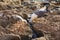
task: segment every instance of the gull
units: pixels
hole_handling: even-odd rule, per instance
[[[35,19],[39,17],[43,17],[47,15],[45,13],[49,12],[48,11],[46,6],[42,7],[42,8],[35,11],[30,14],[30,21],[29,19],[30,23],[33,19]]]

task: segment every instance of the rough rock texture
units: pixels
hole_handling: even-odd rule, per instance
[[[32,31],[29,26],[29,24],[21,20],[18,20],[18,18],[13,18],[12,15],[16,14],[16,15],[18,14],[11,11],[1,11],[0,14],[1,14],[0,17],[0,27],[1,25],[0,31],[0,35],[3,35],[4,36],[4,34],[13,34],[18,35],[21,37],[21,40],[30,40],[32,37]],[[7,36],[6,40],[8,40],[9,38],[7,37],[10,35],[7,35]],[[5,40],[6,39],[1,39],[1,40]],[[4,24],[4,25],[3,26],[3,24]],[[3,37],[2,36],[2,38],[3,38]],[[4,37],[4,38],[5,38],[6,37]],[[8,39],[7,39],[7,38],[8,38]]]
[[[44,37],[40,37],[42,38],[31,39],[34,40],[46,40],[46,38]]]
[[[50,36],[46,37],[50,39],[48,40],[59,40],[60,38],[59,34],[60,36],[59,32],[60,33],[59,29],[60,31],[60,24],[59,26],[60,23],[56,22],[54,22],[48,21],[48,22],[42,19],[42,21],[38,23],[39,22],[34,22],[33,28],[37,33],[38,31],[38,33],[42,31],[42,32],[44,35],[45,37],[46,35],[46,34]],[[59,20],[58,18],[57,20]],[[45,22],[42,22],[43,21]]]
[[[18,35],[10,34],[5,34],[1,36],[0,35],[0,40],[21,40],[19,36]]]
[[[31,4],[24,6],[24,5],[20,5],[19,2],[16,2],[14,1],[14,2],[9,2],[9,3],[6,3],[2,1],[2,2],[0,2],[0,40],[60,40],[60,10],[53,9],[54,8],[58,6],[59,8],[60,4],[57,4],[55,3],[55,4],[54,3],[50,3],[50,5],[48,9],[51,10],[52,8],[53,10],[51,12],[46,13],[48,15],[44,17],[37,18],[35,19],[32,22],[33,25],[32,25],[32,29],[31,29],[31,25],[29,25],[29,23],[27,23],[20,20],[17,18],[13,18],[12,15],[15,15],[16,14],[16,15],[22,16],[22,18],[27,19],[28,18],[27,15],[28,15],[37,9],[38,6],[40,8],[40,6],[43,7],[40,5],[37,6],[37,4],[33,4],[31,3]],[[32,38],[33,35],[33,30],[37,36],[36,38]],[[34,29],[32,30],[32,29]],[[1,1],[1,0],[0,0]],[[37,7],[36,7],[37,6]]]
[[[22,36],[24,35],[30,37],[28,36],[32,37],[32,31],[29,27],[28,24],[27,24],[23,22],[18,22],[9,27],[7,29],[11,31],[15,34],[18,34]]]

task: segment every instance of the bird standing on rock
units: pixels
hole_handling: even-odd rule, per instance
[[[31,14],[30,15],[30,21],[29,19],[30,22],[34,19],[38,17],[43,17],[47,15],[45,13],[49,12],[48,11],[48,7],[45,6],[43,7],[42,8],[35,11]]]

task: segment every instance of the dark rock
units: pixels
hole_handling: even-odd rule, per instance
[[[47,37],[51,40],[59,40],[60,38],[59,34],[60,36],[59,32],[60,33],[59,29],[60,31],[58,24],[53,23],[47,24],[40,23],[36,23],[35,25],[34,23],[33,29],[38,33],[42,31],[42,32],[46,37],[46,33],[47,35],[49,34],[51,35]]]
[[[0,40],[21,40],[21,39],[18,35],[10,34],[6,34],[1,36],[0,35]]]

